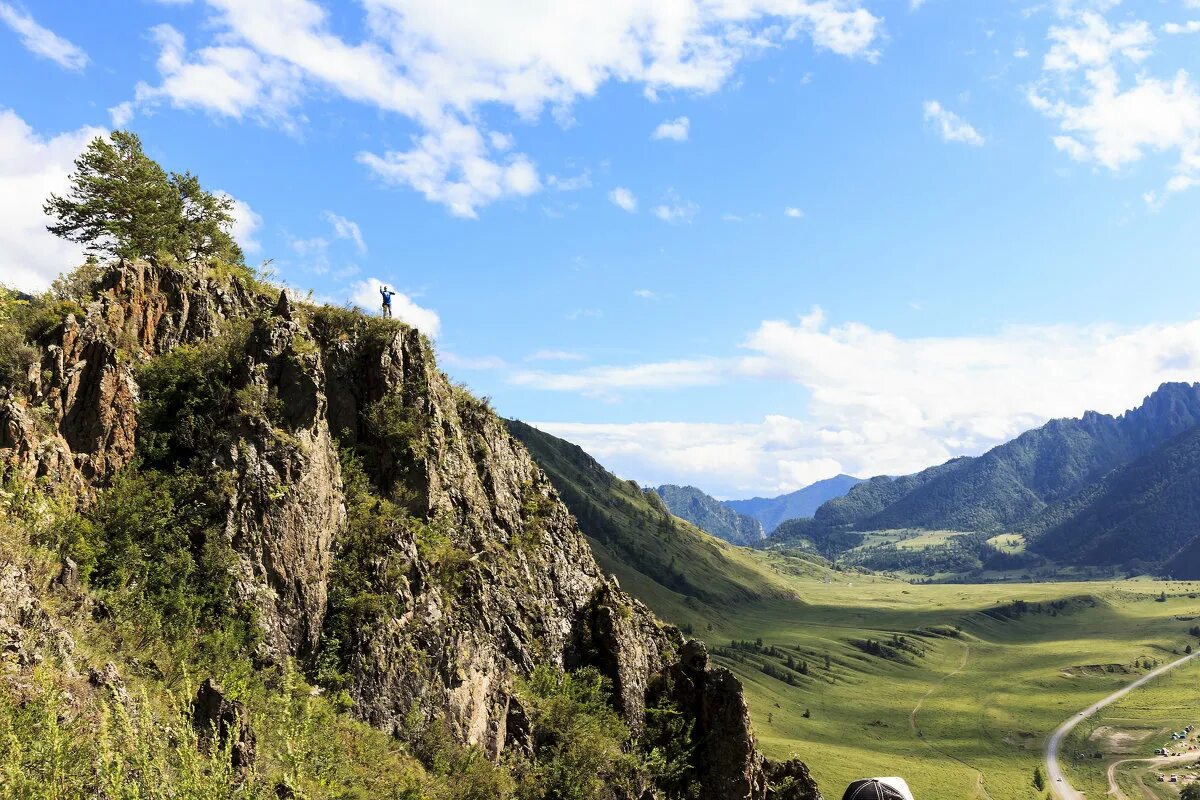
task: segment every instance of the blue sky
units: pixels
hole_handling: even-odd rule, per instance
[[[279,279],[328,301],[373,303],[376,280],[400,290],[400,312],[434,336],[446,371],[492,399],[499,413],[532,421],[582,445],[625,478],[693,483],[723,497],[782,492],[841,471],[862,475],[908,471],[989,447],[1053,416],[1128,409],[1163,380],[1195,380],[1200,370],[1200,59],[1200,1],[756,0],[659,3],[446,3],[394,0],[322,5],[310,0],[81,3],[1,1],[0,18],[0,280],[35,289],[78,259],[77,251],[42,232],[41,199],[64,186],[71,161],[91,136],[128,126],[166,168],[192,171],[239,202],[238,230],[251,261],[270,259]]]

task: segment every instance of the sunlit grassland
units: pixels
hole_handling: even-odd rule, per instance
[[[1147,659],[1166,661],[1194,640],[1187,631],[1195,623],[1177,618],[1200,615],[1195,584],[1143,581],[985,585],[913,585],[876,576],[835,572],[809,563],[742,551],[742,556],[757,559],[767,581],[786,586],[792,595],[714,608],[642,586],[628,586],[668,619],[689,626],[714,649],[716,661],[730,667],[744,682],[761,746],[772,757],[800,756],[808,763],[827,795],[836,797],[851,779],[873,774],[900,774],[907,778],[919,800],[962,800],[969,797],[1038,798],[1030,779],[1040,761],[1044,739],[1062,720],[1146,671],[1135,664]],[[807,664],[808,675],[793,675],[796,686],[761,671],[764,663],[783,672],[783,660],[764,651],[770,648]],[[881,656],[864,651],[864,641],[889,642],[902,635],[912,649]],[[1145,690],[1150,708],[1175,695],[1152,684],[1127,698],[1134,704]],[[997,610],[1023,599],[1028,610],[1010,619]],[[751,642],[750,650],[727,650],[731,640]],[[1078,668],[1111,664],[1116,672]],[[783,576],[770,566],[790,568],[798,574]]]

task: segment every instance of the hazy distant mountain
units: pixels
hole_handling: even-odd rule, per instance
[[[1200,423],[1200,384],[1163,384],[1138,407],[1118,417],[1088,411],[1079,419],[1056,419],[976,458],[963,457],[903,478],[875,478],[854,487],[844,496],[830,501],[816,511],[813,522],[825,527],[846,527],[856,530],[918,528],[975,531],[1010,530],[1030,523],[1051,505],[1068,500],[1118,467],[1124,466]]]
[[[799,490],[772,498],[757,497],[750,499],[725,501],[724,505],[735,511],[755,518],[769,535],[784,520],[811,517],[820,506],[830,500],[844,495],[863,479],[843,474],[819,481]]]
[[[693,524],[711,534],[734,544],[753,545],[765,538],[764,526],[756,519],[738,512],[693,486],[663,485],[653,489],[645,489],[647,493],[655,493],[661,498],[671,513]]]

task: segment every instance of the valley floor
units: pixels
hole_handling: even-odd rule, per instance
[[[652,587],[630,586],[668,619],[691,628],[745,684],[760,742],[768,756],[804,758],[827,795],[835,797],[850,780],[869,775],[903,775],[919,800],[1013,800],[1044,796],[1032,785],[1047,735],[1066,718],[1200,642],[1190,631],[1200,617],[1200,583],[1140,581],[998,585],[912,585],[882,577],[836,572],[773,555],[755,554],[779,590],[785,587],[792,596],[711,608]],[[1192,662],[1123,698],[1078,728],[1064,746],[1070,780],[1094,798],[1106,794],[1108,766],[1116,760],[1149,756],[1200,711],[1196,687],[1200,665]],[[1114,771],[1130,798],[1175,796],[1178,784],[1158,784],[1145,764],[1137,790],[1137,764],[1127,763]],[[1105,726],[1121,728],[1107,739],[1096,731]]]

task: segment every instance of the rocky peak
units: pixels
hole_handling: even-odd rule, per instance
[[[221,450],[212,454],[212,476],[222,475],[223,535],[236,557],[232,569],[238,600],[253,610],[263,641],[257,657],[268,663],[335,652],[347,677],[356,715],[377,727],[398,733],[416,717],[443,721],[457,738],[496,755],[521,740],[521,708],[515,697],[515,682],[545,663],[569,670],[592,666],[612,681],[614,704],[634,733],[642,730],[647,702],[671,701],[693,718],[696,768],[706,798],[765,800],[771,794],[770,769],[756,749],[741,688],[733,674],[710,666],[702,645],[684,639],[603,574],[579,528],[547,478],[491,409],[440,373],[429,342],[414,328],[336,308],[317,309],[234,276],[138,261],[116,264],[101,271],[83,317],[71,313],[41,340],[41,362],[22,387],[7,387],[0,396],[0,462],[7,470],[73,487],[85,504],[134,458],[140,445],[138,368],[185,345],[236,344],[236,367],[228,378],[240,406],[224,420]],[[345,559],[358,559],[352,590],[373,597],[369,615],[333,635],[334,587]],[[349,515],[346,458],[353,458],[379,499],[362,504],[370,522],[367,539]]]

